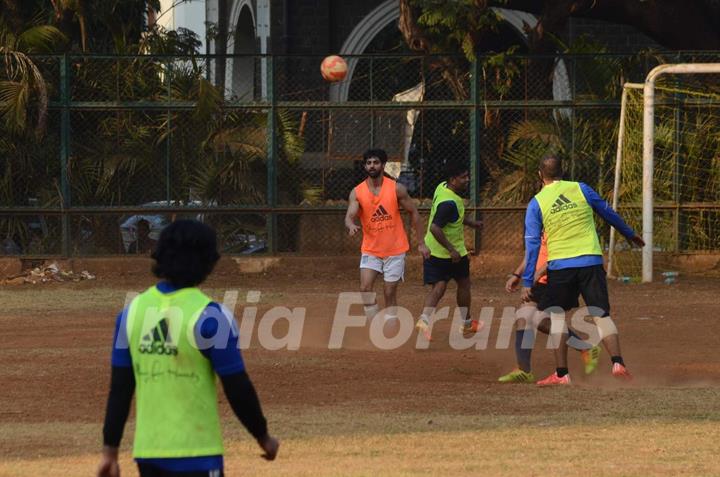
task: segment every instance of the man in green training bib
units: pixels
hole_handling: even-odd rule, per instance
[[[196,287],[211,273],[219,257],[215,232],[205,224],[190,220],[178,220],[164,229],[152,256],[156,262],[153,271],[162,281],[138,295],[116,320],[110,391],[103,431],[104,446],[103,457],[97,475],[103,477],[119,476],[118,450],[134,393],[136,398],[136,425],[133,452],[141,477],[211,477],[223,475],[223,444],[217,405],[216,378],[218,374],[232,409],[261,447],[267,460],[274,460],[280,443],[269,434],[255,389],[246,372],[238,345],[238,327],[230,311],[213,301]]]
[[[423,262],[424,283],[433,287],[426,298],[422,314],[416,324],[416,328],[427,340],[431,340],[431,319],[437,305],[444,295],[449,281],[454,279],[457,284],[457,305],[462,315],[463,321],[462,332],[473,333],[480,329],[482,322],[470,319],[471,287],[468,252],[465,245],[464,226],[479,228],[481,223],[466,217],[464,203],[461,196],[467,189],[470,179],[469,171],[467,165],[458,161],[449,161],[446,165],[446,180],[437,186],[434,195],[425,242],[430,251],[430,257]]]
[[[593,318],[603,342],[611,357],[613,376],[624,379],[631,377],[622,358],[617,330],[610,316],[610,306],[602,253],[594,220],[594,213],[598,214],[610,225],[614,227],[633,244],[643,246],[644,242],[595,191],[584,183],[562,180],[563,171],[561,161],[554,157],[547,157],[541,161],[539,173],[544,185],[543,189],[531,200],[526,211],[525,226],[526,265],[523,277],[523,301],[530,300],[543,230],[546,236],[548,253],[547,264],[547,288],[545,294],[539,299],[538,310],[550,312],[552,321],[551,334],[555,341],[556,372],[536,384],[541,386],[570,384],[570,377],[567,365],[568,331],[566,325],[560,330],[555,330],[556,323],[564,324],[564,311],[568,311],[576,301],[578,294],[582,296],[590,314]]]

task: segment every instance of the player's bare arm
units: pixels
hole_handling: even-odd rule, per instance
[[[360,228],[356,223],[356,221],[360,208],[355,192],[354,188],[349,195],[348,203],[348,207],[345,218],[345,225],[348,230],[349,236],[353,236],[357,233]]]
[[[425,228],[421,217],[414,202],[408,193],[406,188],[403,184],[396,183],[396,193],[398,202],[402,208],[410,214],[412,224],[414,228],[418,242],[417,251],[426,259],[430,257],[430,251],[424,242]]]
[[[522,290],[521,295],[521,299],[524,303],[525,302],[531,301],[531,295],[532,295],[530,287],[523,287]]]
[[[463,224],[466,226],[471,227],[477,229],[481,228],[482,224],[482,222],[469,218],[469,216],[465,216],[463,219]]]
[[[430,232],[434,237],[443,247],[447,249],[451,256],[452,262],[456,263],[460,261],[461,257],[459,253],[453,246],[447,238],[441,228],[436,223],[432,223],[430,227]]]
[[[517,288],[521,280],[522,274],[525,268],[525,258],[516,268],[508,279],[506,283],[505,288],[507,292],[514,292]]]

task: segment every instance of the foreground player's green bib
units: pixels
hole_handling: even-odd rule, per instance
[[[136,427],[133,454],[135,458],[168,458],[219,455],[223,453],[222,439],[218,415],[215,376],[211,363],[200,351],[195,340],[194,328],[201,314],[211,300],[196,288],[185,288],[172,293],[164,294],[152,287],[135,298],[129,307],[127,319],[127,333],[136,384]]]
[[[442,229],[446,237],[451,244],[457,251],[461,257],[467,255],[467,250],[465,246],[463,222],[464,218],[464,203],[461,197],[454,192],[448,187],[446,182],[442,182],[437,187],[434,193],[432,207],[428,223],[428,229],[424,240],[432,255],[439,258],[450,258],[450,253],[444,246],[437,241],[430,231],[431,226],[437,210],[438,205],[443,202],[450,201],[454,202],[458,211],[458,219],[451,223],[446,224]]]
[[[543,226],[547,237],[548,257],[549,261],[588,255],[603,255],[596,231],[592,208],[585,198],[579,183],[567,181],[557,181],[544,187],[535,197],[539,205],[542,214]]]

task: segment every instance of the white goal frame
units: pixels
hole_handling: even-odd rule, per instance
[[[660,76],[671,74],[720,74],[720,63],[686,63],[684,64],[667,64],[656,67],[648,74],[643,85],[628,83],[624,85],[622,97],[616,161],[615,180],[613,195],[613,208],[617,208],[621,161],[623,150],[623,139],[625,128],[627,93],[628,89],[643,89],[643,169],[642,192],[642,237],[645,243],[642,252],[642,282],[653,282],[653,228],[654,206],[653,185],[654,167],[655,113],[655,84]],[[612,273],[612,260],[615,243],[615,231],[611,227],[609,250],[608,274]]]

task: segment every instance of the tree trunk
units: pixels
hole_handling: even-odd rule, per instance
[[[19,7],[19,0],[0,0],[0,5],[5,16],[5,18],[12,30],[17,33],[24,29],[24,22]]]

